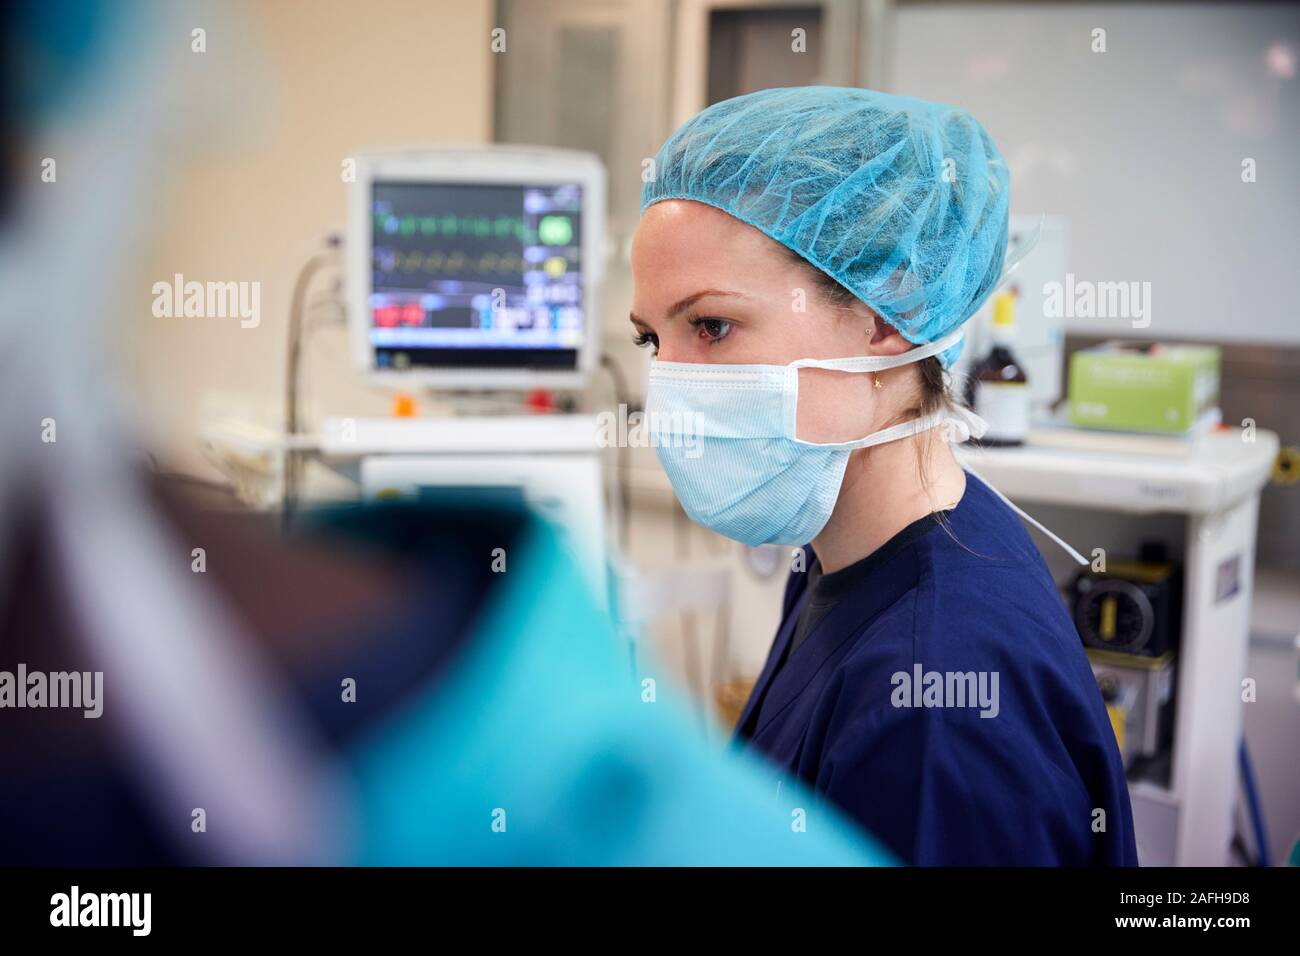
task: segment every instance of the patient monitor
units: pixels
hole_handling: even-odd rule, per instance
[[[582,387],[596,364],[599,317],[596,306],[603,261],[605,172],[595,155],[575,151],[498,145],[482,147],[409,150],[359,155],[350,201],[347,261],[349,314],[355,359],[371,383],[411,391],[421,389],[518,391],[520,413],[524,389]],[[320,445],[326,458],[360,459],[362,494],[368,498],[473,492],[479,497],[519,498],[562,528],[602,600],[606,517],[595,417],[571,415],[472,415],[463,409],[456,416],[382,419],[326,419]]]
[[[347,263],[354,351],[361,368],[375,381],[444,388],[580,387],[595,365],[599,323],[596,301],[603,258],[605,172],[595,155],[574,151],[500,145],[483,147],[412,150],[359,155],[350,202]]]

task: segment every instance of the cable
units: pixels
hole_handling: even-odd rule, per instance
[[[630,539],[630,490],[626,458],[627,452],[626,443],[617,443],[615,451],[615,483],[618,501],[618,543],[621,551],[627,555]],[[627,388],[626,378],[621,369],[607,352],[601,355],[601,366],[608,374],[614,389],[616,410],[630,408],[630,398]]]
[[[729,654],[729,628],[730,602],[726,602],[716,610],[714,645],[707,678],[700,660],[701,652],[695,612],[683,611],[679,616],[683,641],[683,657],[686,681],[699,695],[704,706],[703,713],[707,714],[711,691],[710,682],[716,682]],[[630,538],[630,483],[626,458],[629,450],[624,442],[616,448],[616,477],[619,523],[619,546],[626,555]],[[679,564],[690,556],[691,526],[680,506],[675,501],[672,521],[674,548]],[[631,403],[626,378],[622,370],[609,354],[601,356],[601,365],[609,375],[615,392],[615,404],[618,409],[630,409]],[[725,541],[722,549],[725,554]]]
[[[1257,865],[1263,867],[1271,866],[1269,847],[1263,814],[1258,795],[1253,769],[1245,741],[1243,736],[1239,746],[1239,764],[1243,787],[1246,795],[1253,835],[1257,850]]]
[[[341,243],[340,236],[332,235],[326,240],[328,249],[311,257],[303,266],[295,281],[288,320],[288,338],[285,379],[284,472],[282,484],[282,528],[288,531],[297,503],[302,475],[303,457],[299,450],[291,446],[299,428],[298,390],[304,332],[305,306],[307,291],[315,274],[335,259]]]

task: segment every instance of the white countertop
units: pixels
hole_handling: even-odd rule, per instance
[[[1125,454],[1028,446],[1004,449],[958,446],[958,461],[984,477],[1010,499],[1139,514],[1164,512],[1206,514],[1220,511],[1259,491],[1267,481],[1280,444],[1275,433],[1257,429],[1253,441],[1246,441],[1241,429],[1227,429],[1202,437],[1188,456]]]

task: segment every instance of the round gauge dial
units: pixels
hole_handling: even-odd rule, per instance
[[[1154,610],[1150,600],[1140,587],[1128,581],[1113,579],[1102,579],[1089,582],[1086,588],[1082,588],[1075,609],[1076,625],[1085,643],[1092,647],[1135,653],[1148,643],[1154,628]]]

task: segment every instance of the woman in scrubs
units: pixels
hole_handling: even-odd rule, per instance
[[[1137,858],[1125,775],[1107,714],[1078,637],[1044,562],[1008,501],[956,462],[949,444],[982,434],[983,423],[956,403],[947,369],[961,350],[961,326],[985,301],[1003,274],[1010,178],[994,143],[972,116],[952,107],[858,89],[808,88],[763,91],[716,104],[686,123],[661,147],[643,192],[643,215],[633,247],[635,337],[654,351],[646,413],[650,434],[682,505],[694,520],[742,543],[796,545],[776,639],[736,730],[739,738],[843,809],[906,861],[921,864],[1133,865]]]

